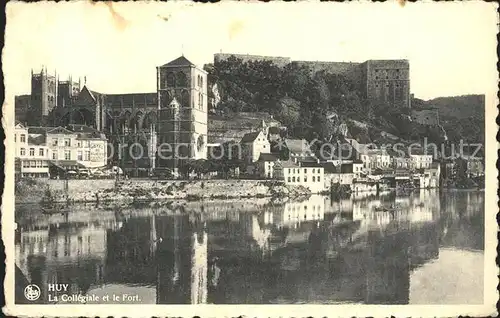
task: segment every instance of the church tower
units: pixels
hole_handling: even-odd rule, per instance
[[[28,111],[28,125],[35,125],[37,126],[46,124],[50,113],[56,106],[57,102],[57,78],[56,74],[52,75],[49,75],[46,69],[42,68],[41,72],[37,74],[31,74],[31,107]]]
[[[208,108],[207,87],[207,72],[197,67],[183,56],[182,56],[164,65],[157,67],[158,118],[158,168],[168,168],[175,172],[189,160],[207,159],[207,112]]]

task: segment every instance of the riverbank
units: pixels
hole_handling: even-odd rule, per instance
[[[132,179],[120,181],[110,180],[68,180],[26,179],[16,183],[16,204],[40,204],[44,198],[50,197],[50,201],[54,203],[72,202],[77,203],[104,203],[109,202],[124,206],[136,203],[145,203],[159,201],[183,200],[188,201],[195,201],[203,199],[235,199],[268,198],[275,200],[282,200],[288,198],[298,199],[310,197],[311,193],[307,188],[299,186],[291,186],[279,181],[257,180],[154,180]]]

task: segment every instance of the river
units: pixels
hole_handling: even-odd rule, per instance
[[[85,300],[90,303],[196,304],[200,303],[231,304],[315,303],[324,304],[358,303],[367,304],[481,304],[483,300],[484,210],[484,192],[421,190],[403,195],[391,194],[358,196],[335,201],[323,196],[313,196],[306,201],[275,204],[265,201],[248,204],[236,201],[191,202],[179,208],[135,208],[127,211],[107,209],[93,206],[75,206],[68,216],[30,216],[30,206],[16,206],[16,265],[27,279],[41,287],[42,292],[41,303],[75,303],[68,295],[93,296]],[[67,284],[67,291],[48,291],[48,284]],[[375,211],[378,206],[397,206],[395,211]]]

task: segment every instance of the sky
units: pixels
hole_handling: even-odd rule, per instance
[[[199,66],[213,61],[213,54],[221,52],[259,55],[286,56],[294,60],[349,61],[360,62],[370,59],[408,59],[410,63],[411,92],[418,98],[429,99],[436,97],[469,94],[485,94],[496,90],[496,43],[497,21],[495,4],[478,1],[441,3],[431,2],[408,3],[403,6],[396,2],[321,3],[301,1],[297,3],[265,3],[227,2],[215,4],[198,4],[190,2],[148,3],[94,3],[83,1],[69,3],[8,3],[5,45],[3,55],[6,90],[6,103],[13,103],[13,95],[29,94],[31,70],[37,73],[44,65],[50,73],[58,73],[61,81],[72,75],[74,80],[86,77],[87,86],[96,91],[108,93],[154,92],[156,88],[156,67],[183,55]]]

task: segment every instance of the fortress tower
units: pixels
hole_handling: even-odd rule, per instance
[[[182,56],[164,65],[157,67],[158,121],[157,125],[158,135],[158,168],[168,168],[175,172],[189,160],[194,159],[206,159],[207,155],[207,72],[197,67],[183,56]]]

